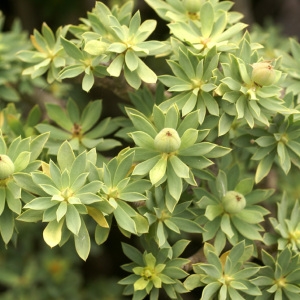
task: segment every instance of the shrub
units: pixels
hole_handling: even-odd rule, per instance
[[[7,249],[3,254],[0,282],[5,288],[4,299],[51,299],[55,298],[96,299],[99,295],[121,299],[120,287],[124,286],[123,294],[134,299],[183,299],[186,293],[198,299],[296,299],[300,294],[300,216],[299,212],[300,118],[299,102],[300,96],[300,45],[297,40],[277,35],[256,27],[249,31],[240,14],[231,10],[233,2],[213,0],[184,1],[178,0],[144,0],[168,27],[163,40],[153,40],[158,20],[142,20],[140,12],[134,10],[133,1],[109,8],[100,1],[77,25],[63,26],[54,31],[45,23],[30,36],[30,43],[18,22],[7,32],[0,32],[0,127],[0,231],[3,244]],[[95,280],[88,276],[85,283],[76,254],[88,264],[89,259],[97,261],[113,238],[113,261],[122,255],[121,268],[112,279],[99,270]],[[45,243],[54,248],[51,252],[40,242],[42,235]],[[26,257],[26,266],[19,260]],[[88,272],[95,272],[92,264]]]

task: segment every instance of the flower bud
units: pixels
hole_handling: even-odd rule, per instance
[[[157,134],[154,140],[154,145],[157,150],[161,152],[168,153],[170,153],[178,150],[181,144],[181,140],[176,130],[172,128],[164,128]]]
[[[6,155],[2,154],[0,154],[0,180],[5,179],[9,177],[14,173],[14,168],[15,170],[14,164],[10,158]]]
[[[258,62],[260,63],[255,63],[252,65],[253,69],[252,74],[252,80],[258,85],[263,86],[267,86],[271,85],[275,82],[276,78],[276,73],[273,67],[270,63],[266,62]]]
[[[246,205],[246,201],[245,196],[235,191],[228,191],[223,197],[221,201],[224,209],[225,211],[226,212],[230,214],[235,214],[243,210]]]
[[[203,0],[183,0],[183,4],[188,12],[193,13],[199,12],[200,9],[203,2]]]

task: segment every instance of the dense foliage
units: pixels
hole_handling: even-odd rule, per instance
[[[34,30],[29,41],[17,21],[9,32],[0,32],[0,230],[4,250],[1,260],[0,282],[5,289],[3,299],[99,299],[99,295],[121,300],[121,294],[133,299],[193,299],[297,299],[300,294],[300,213],[299,202],[300,132],[300,45],[296,39],[283,37],[274,29],[267,31],[258,27],[247,30],[240,13],[232,11],[233,2],[213,0],[144,0],[166,25],[166,34],[155,35],[157,20],[142,20],[140,12],[135,10],[133,1],[110,8],[100,2],[76,25],[61,26],[54,32],[45,22],[40,30]],[[99,274],[95,283],[86,283],[87,289],[82,292],[76,254],[84,261],[99,252],[114,235],[125,242],[115,241],[113,254],[124,255],[126,261],[114,279],[119,288]],[[106,107],[114,108],[114,115],[104,115]],[[38,243],[42,238],[53,250],[47,251],[42,243]],[[49,98],[39,97],[41,89]],[[154,40],[152,36],[161,36],[162,40]],[[98,99],[91,98],[100,91]],[[5,21],[1,15],[0,26]]]

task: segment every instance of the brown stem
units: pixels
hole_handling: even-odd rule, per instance
[[[200,249],[187,259],[190,261],[187,264],[183,265],[182,269],[187,272],[188,272],[192,271],[193,267],[194,264],[202,262],[206,262],[206,259],[204,253],[204,249],[202,246]]]

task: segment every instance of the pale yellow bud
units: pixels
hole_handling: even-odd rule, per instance
[[[223,197],[221,201],[224,209],[225,211],[226,212],[230,214],[235,214],[239,212],[245,208],[246,204],[246,200],[244,196],[244,195],[235,191],[228,191]]]
[[[266,62],[258,62],[260,63],[255,63],[252,65],[253,69],[252,74],[252,80],[258,85],[263,86],[267,86],[271,85],[275,82],[276,78],[276,74],[274,69],[272,65],[270,63]]]
[[[154,140],[154,145],[157,150],[161,152],[168,153],[174,152],[178,150],[181,144],[181,140],[176,130],[172,128],[164,128],[157,134]]]

